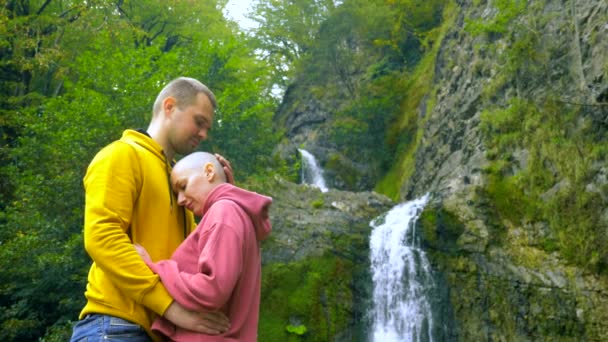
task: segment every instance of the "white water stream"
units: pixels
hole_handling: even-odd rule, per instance
[[[425,253],[420,247],[420,240],[417,236],[414,228],[417,220],[428,199],[428,194],[421,198],[395,206],[387,214],[376,219],[369,224],[373,227],[370,239],[370,249],[371,269],[373,284],[373,303],[371,332],[369,336],[370,340],[379,342],[424,341],[433,341],[432,331],[434,319],[428,294],[434,286],[430,265]]]
[[[298,149],[302,156],[302,183],[306,184],[310,184],[319,188],[323,192],[327,192],[328,188],[326,185],[322,170],[319,166],[314,155],[303,149]]]

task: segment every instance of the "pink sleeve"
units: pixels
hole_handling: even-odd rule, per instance
[[[163,260],[149,265],[154,272],[158,274],[171,296],[180,304],[190,310],[214,310],[222,308],[229,299],[241,273],[242,263],[242,239],[231,226],[216,223],[209,229],[205,229],[205,234],[210,234],[205,246],[199,246],[200,254],[198,260],[198,267],[199,273],[192,274],[179,271],[177,262],[173,260]]]

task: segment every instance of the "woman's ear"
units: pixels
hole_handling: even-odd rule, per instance
[[[214,165],[210,162],[207,162],[204,166],[204,174],[206,178],[210,183],[214,181],[216,174]]]

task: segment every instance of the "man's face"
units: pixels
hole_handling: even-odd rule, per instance
[[[185,207],[198,216],[202,216],[205,202],[213,187],[203,169],[183,168],[175,168],[171,174],[171,182],[173,190],[177,194],[178,204]]]
[[[206,140],[208,136],[208,132],[212,127],[214,112],[213,107],[208,97],[202,93],[198,93],[196,100],[193,104],[181,109],[175,105],[172,115],[171,127],[169,131],[169,142],[174,151],[179,154],[184,155],[194,152],[202,140]]]

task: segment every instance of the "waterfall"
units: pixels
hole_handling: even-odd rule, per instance
[[[403,341],[433,341],[434,318],[432,313],[429,292],[433,290],[434,284],[430,265],[424,251],[420,247],[420,239],[416,236],[415,225],[421,212],[428,200],[428,194],[421,198],[395,206],[387,214],[376,219],[369,224],[373,229],[370,239],[370,252],[371,270],[373,285],[373,299],[372,322],[370,340],[380,342]]]
[[[310,184],[315,186],[319,188],[322,192],[327,192],[328,190],[323,177],[323,171],[319,166],[315,158],[312,154],[307,151],[303,149],[298,149],[302,156],[302,183],[306,184]]]

